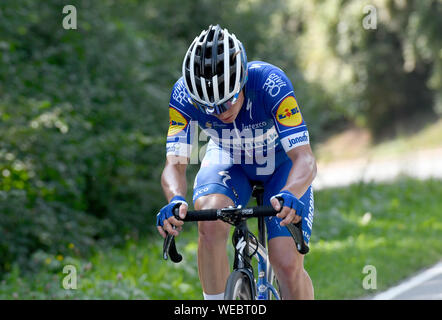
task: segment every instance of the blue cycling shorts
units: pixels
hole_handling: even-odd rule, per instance
[[[237,164],[227,161],[228,157],[226,154],[219,156],[226,151],[212,144],[207,150],[199,171],[195,179],[193,195],[193,204],[200,197],[212,194],[223,194],[230,198],[236,206],[240,205],[244,207],[248,204],[252,193],[253,181],[259,181],[263,183],[264,187],[264,205],[270,205],[270,198],[278,193],[285,185],[287,178],[293,164],[283,151],[281,155],[277,154],[277,156],[287,158],[278,164],[275,168],[272,174],[258,176],[254,174],[253,165]],[[304,203],[305,207],[302,216],[302,226],[305,243],[309,243],[312,229],[314,210],[314,201],[312,185],[311,185],[300,199]],[[280,226],[281,219],[276,217],[266,217],[267,234],[269,240],[275,237],[284,236],[291,236],[287,228]],[[219,161],[219,159],[224,159],[224,161]]]

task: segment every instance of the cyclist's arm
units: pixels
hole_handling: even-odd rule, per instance
[[[166,163],[161,176],[161,183],[163,191],[169,203],[173,197],[178,196],[185,198],[187,188],[186,173],[188,158],[180,156],[168,155],[166,159]],[[171,217],[163,221],[163,227],[157,226],[158,231],[164,239],[166,236],[165,231],[177,237],[183,223],[174,217]],[[183,220],[187,212],[187,205],[180,205],[179,210],[179,215]],[[174,229],[175,227],[179,229]]]
[[[188,158],[180,156],[168,155],[166,158],[165,166],[162,173],[161,180],[161,184],[165,195],[168,201],[169,201],[175,196],[179,195],[185,198],[187,188],[186,173]]]
[[[281,190],[282,191],[287,190],[299,200],[307,190],[315,178],[317,170],[315,158],[314,157],[310,145],[302,145],[288,151],[287,154],[292,162],[292,167],[289,173],[286,184]],[[283,219],[280,224],[284,227],[290,223],[298,223],[301,219],[300,214],[295,209],[291,209],[285,206],[277,215],[279,218]],[[280,204],[276,199],[272,199],[271,202],[275,210],[280,210]]]
[[[192,117],[190,112],[194,107],[187,100],[182,77],[175,84],[170,98],[169,107],[169,126],[166,143],[166,162],[161,179],[162,188],[169,203],[174,196],[181,196],[185,199],[186,191],[186,169],[191,153],[192,143],[191,127]]]
[[[288,190],[299,199],[302,197],[312,183],[316,175],[317,170],[316,161],[310,146],[309,144],[305,145],[299,146],[287,152],[288,157],[292,160],[292,167],[289,174],[286,184],[281,190]]]
[[[288,191],[291,195],[286,196],[288,201],[295,196],[297,201],[292,200],[296,203],[307,190],[311,184],[316,174],[316,163],[311,149],[309,143],[309,135],[306,124],[302,116],[300,108],[297,102],[291,82],[282,70],[270,66],[264,74],[266,79],[263,83],[262,90],[264,104],[267,108],[269,115],[273,117],[275,125],[277,131],[282,145],[286,153],[293,163],[286,184],[280,191]],[[296,213],[296,209],[292,209],[285,205],[281,211],[277,216],[284,220],[280,223],[283,226],[291,222],[296,223],[300,220],[299,212]],[[280,209],[279,201],[274,198],[271,202],[276,211]]]
[[[172,215],[170,211],[176,201],[184,202],[187,188],[186,177],[186,170],[189,160],[191,152],[191,137],[190,123],[192,119],[191,113],[193,106],[187,100],[182,77],[175,84],[170,98],[169,107],[169,126],[166,143],[166,161],[161,178],[161,184],[166,198],[169,204],[162,208],[159,213],[166,212],[167,219],[160,215],[160,223],[157,219],[157,227],[160,234],[165,237],[165,231],[177,236],[183,222],[178,220]],[[184,203],[180,205],[179,214],[181,218],[185,217],[187,210],[187,205]],[[174,230],[173,226],[178,228]]]

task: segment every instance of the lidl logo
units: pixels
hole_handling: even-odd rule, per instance
[[[295,98],[293,96],[289,96],[282,101],[278,108],[276,118],[279,123],[285,126],[293,127],[298,125],[302,123],[302,116]]]
[[[170,107],[169,110],[169,125],[168,136],[172,136],[178,133],[184,129],[187,125],[187,120],[176,109]]]

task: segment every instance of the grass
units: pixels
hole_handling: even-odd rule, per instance
[[[313,242],[311,255],[306,258],[306,268],[310,273],[316,288],[316,297],[322,299],[344,299],[360,297],[376,293],[362,289],[362,282],[366,274],[361,273],[365,265],[373,265],[377,271],[377,290],[383,290],[420,269],[438,261],[442,256],[442,181],[430,180],[425,182],[407,179],[403,179],[391,184],[373,185],[354,185],[348,188],[324,190],[316,194],[317,209],[314,234],[317,240]]]
[[[353,299],[367,296],[387,288],[420,269],[437,262],[442,256],[442,182],[437,180],[419,181],[404,178],[393,183],[383,184],[359,184],[344,188],[322,190],[315,193],[316,208],[310,253],[305,257],[305,266],[313,281],[316,299]],[[123,248],[113,248],[97,253],[89,259],[74,257],[47,256],[43,252],[32,257],[41,270],[34,274],[22,274],[16,266],[11,273],[5,275],[0,283],[0,299],[202,299],[196,266],[197,236],[195,226],[187,225],[184,232],[177,238],[177,244],[184,257],[183,263],[174,264],[161,259],[162,242],[158,235],[139,240],[129,239]],[[76,266],[78,288],[74,290],[63,290],[63,279],[69,274],[63,274],[63,267],[69,264]],[[377,273],[377,290],[365,290],[362,285],[365,275],[362,271],[365,265],[375,266]]]

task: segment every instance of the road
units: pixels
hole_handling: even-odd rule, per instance
[[[420,272],[416,275],[385,291],[374,296],[372,299],[377,300],[442,300],[442,261],[441,261],[430,268]]]
[[[362,181],[367,182],[385,182],[390,181],[396,178],[400,175],[404,175],[419,179],[438,178],[442,178],[442,148],[435,149],[415,151],[411,154],[396,157],[359,159],[344,161],[340,161],[335,163],[325,164],[318,163],[318,172],[312,187],[318,190],[323,188],[344,186]]]

